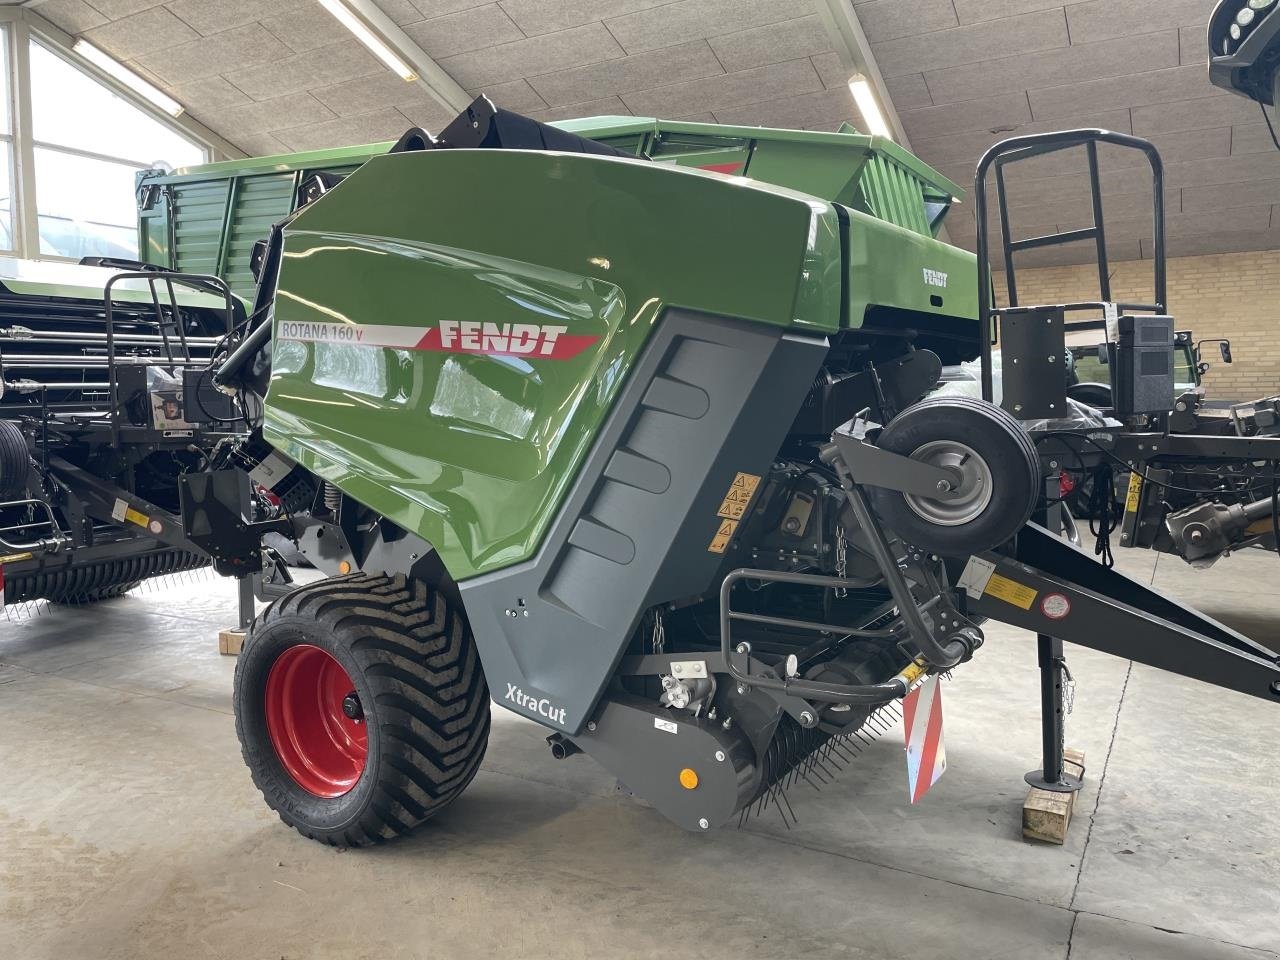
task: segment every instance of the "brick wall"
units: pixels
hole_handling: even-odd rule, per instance
[[[1177,258],[1168,260],[1168,304],[1178,329],[1191,329],[1197,338],[1228,337],[1232,342],[1233,365],[1222,364],[1214,346],[1206,345],[1206,360],[1212,365],[1204,380],[1210,396],[1247,400],[1280,393],[1280,251],[1265,251]],[[1081,301],[1098,299],[1096,265],[1031,268],[1018,271],[1019,300],[1023,304]],[[1125,261],[1111,264],[1113,299],[1146,302],[1152,297],[1152,261]],[[996,274],[995,281],[1003,303],[1003,274]]]

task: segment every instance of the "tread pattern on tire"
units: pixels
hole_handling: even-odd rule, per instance
[[[452,802],[474,778],[484,754],[490,726],[490,698],[476,647],[462,614],[451,607],[443,593],[402,575],[355,574],[304,585],[273,604],[252,626],[236,668],[236,725],[244,757],[261,792],[283,821],[309,838],[337,846],[362,846],[387,840],[411,830]],[[374,780],[366,800],[349,823],[331,826],[308,822],[299,811],[299,788],[281,768],[263,726],[253,724],[242,702],[254,645],[277,628],[296,629],[309,623],[328,634],[348,652],[373,697],[364,707],[371,749],[364,777]]]
[[[950,410],[967,409],[984,416],[995,427],[1002,428],[1020,450],[1026,469],[1031,496],[1028,502],[1019,504],[1020,513],[1016,525],[1010,524],[1014,530],[1020,529],[1030,518],[1038,501],[1042,480],[1039,456],[1031,437],[1018,420],[1001,407],[976,398],[961,396],[928,397],[903,411],[917,417],[935,407]],[[919,525],[907,512],[909,508],[899,492],[873,486],[868,487],[869,498],[877,511],[893,525],[892,518],[896,516],[903,518],[901,533]],[[922,531],[916,544],[941,553],[947,553],[949,549]],[[975,544],[965,548],[965,553],[989,548],[995,544]],[[935,532],[940,536],[958,528],[937,528]],[[885,429],[889,432],[898,421],[896,417]],[[879,444],[883,445],[887,438],[882,434]],[[964,441],[964,437],[958,436],[953,439]]]
[[[16,425],[8,421],[0,421],[0,500],[14,499],[22,494],[26,487],[30,458],[26,437]]]

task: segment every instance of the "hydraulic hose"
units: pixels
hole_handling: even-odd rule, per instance
[[[237,375],[244,365],[269,342],[273,325],[264,320],[249,334],[212,375],[212,382],[215,388],[224,392],[235,392],[238,384]]]

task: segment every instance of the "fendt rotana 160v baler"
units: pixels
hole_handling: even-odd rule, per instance
[[[482,98],[435,138],[416,130],[342,178],[316,177],[258,252],[255,308],[217,363],[213,380],[251,414],[253,433],[181,480],[184,530],[227,574],[258,569],[264,533],[285,534],[329,577],[293,590],[255,621],[237,666],[234,698],[244,756],[269,804],[305,835],[344,846],[371,843],[410,830],[459,796],[479,767],[489,732],[490,700],[547,727],[554,756],[585,752],[678,825],[704,831],[765,807],[790,817],[785,788],[842,764],[875,713],[976,654],[990,617],[1277,701],[1277,654],[1111,571],[1031,521],[1048,472],[1022,423],[981,399],[928,396],[946,365],[980,355],[975,258],[934,236],[958,188],[889,142],[852,133],[814,134],[614,118],[555,128],[495,109]]]

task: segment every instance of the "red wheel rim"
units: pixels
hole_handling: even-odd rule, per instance
[[[343,702],[356,693],[348,674],[335,658],[315,645],[304,644],[291,647],[278,657],[268,674],[265,692],[265,712],[269,736],[282,766],[301,788],[320,798],[337,798],[352,790],[364,769],[368,753],[366,724],[358,710],[358,699],[348,702],[348,709],[356,705],[357,719],[349,717]]]

